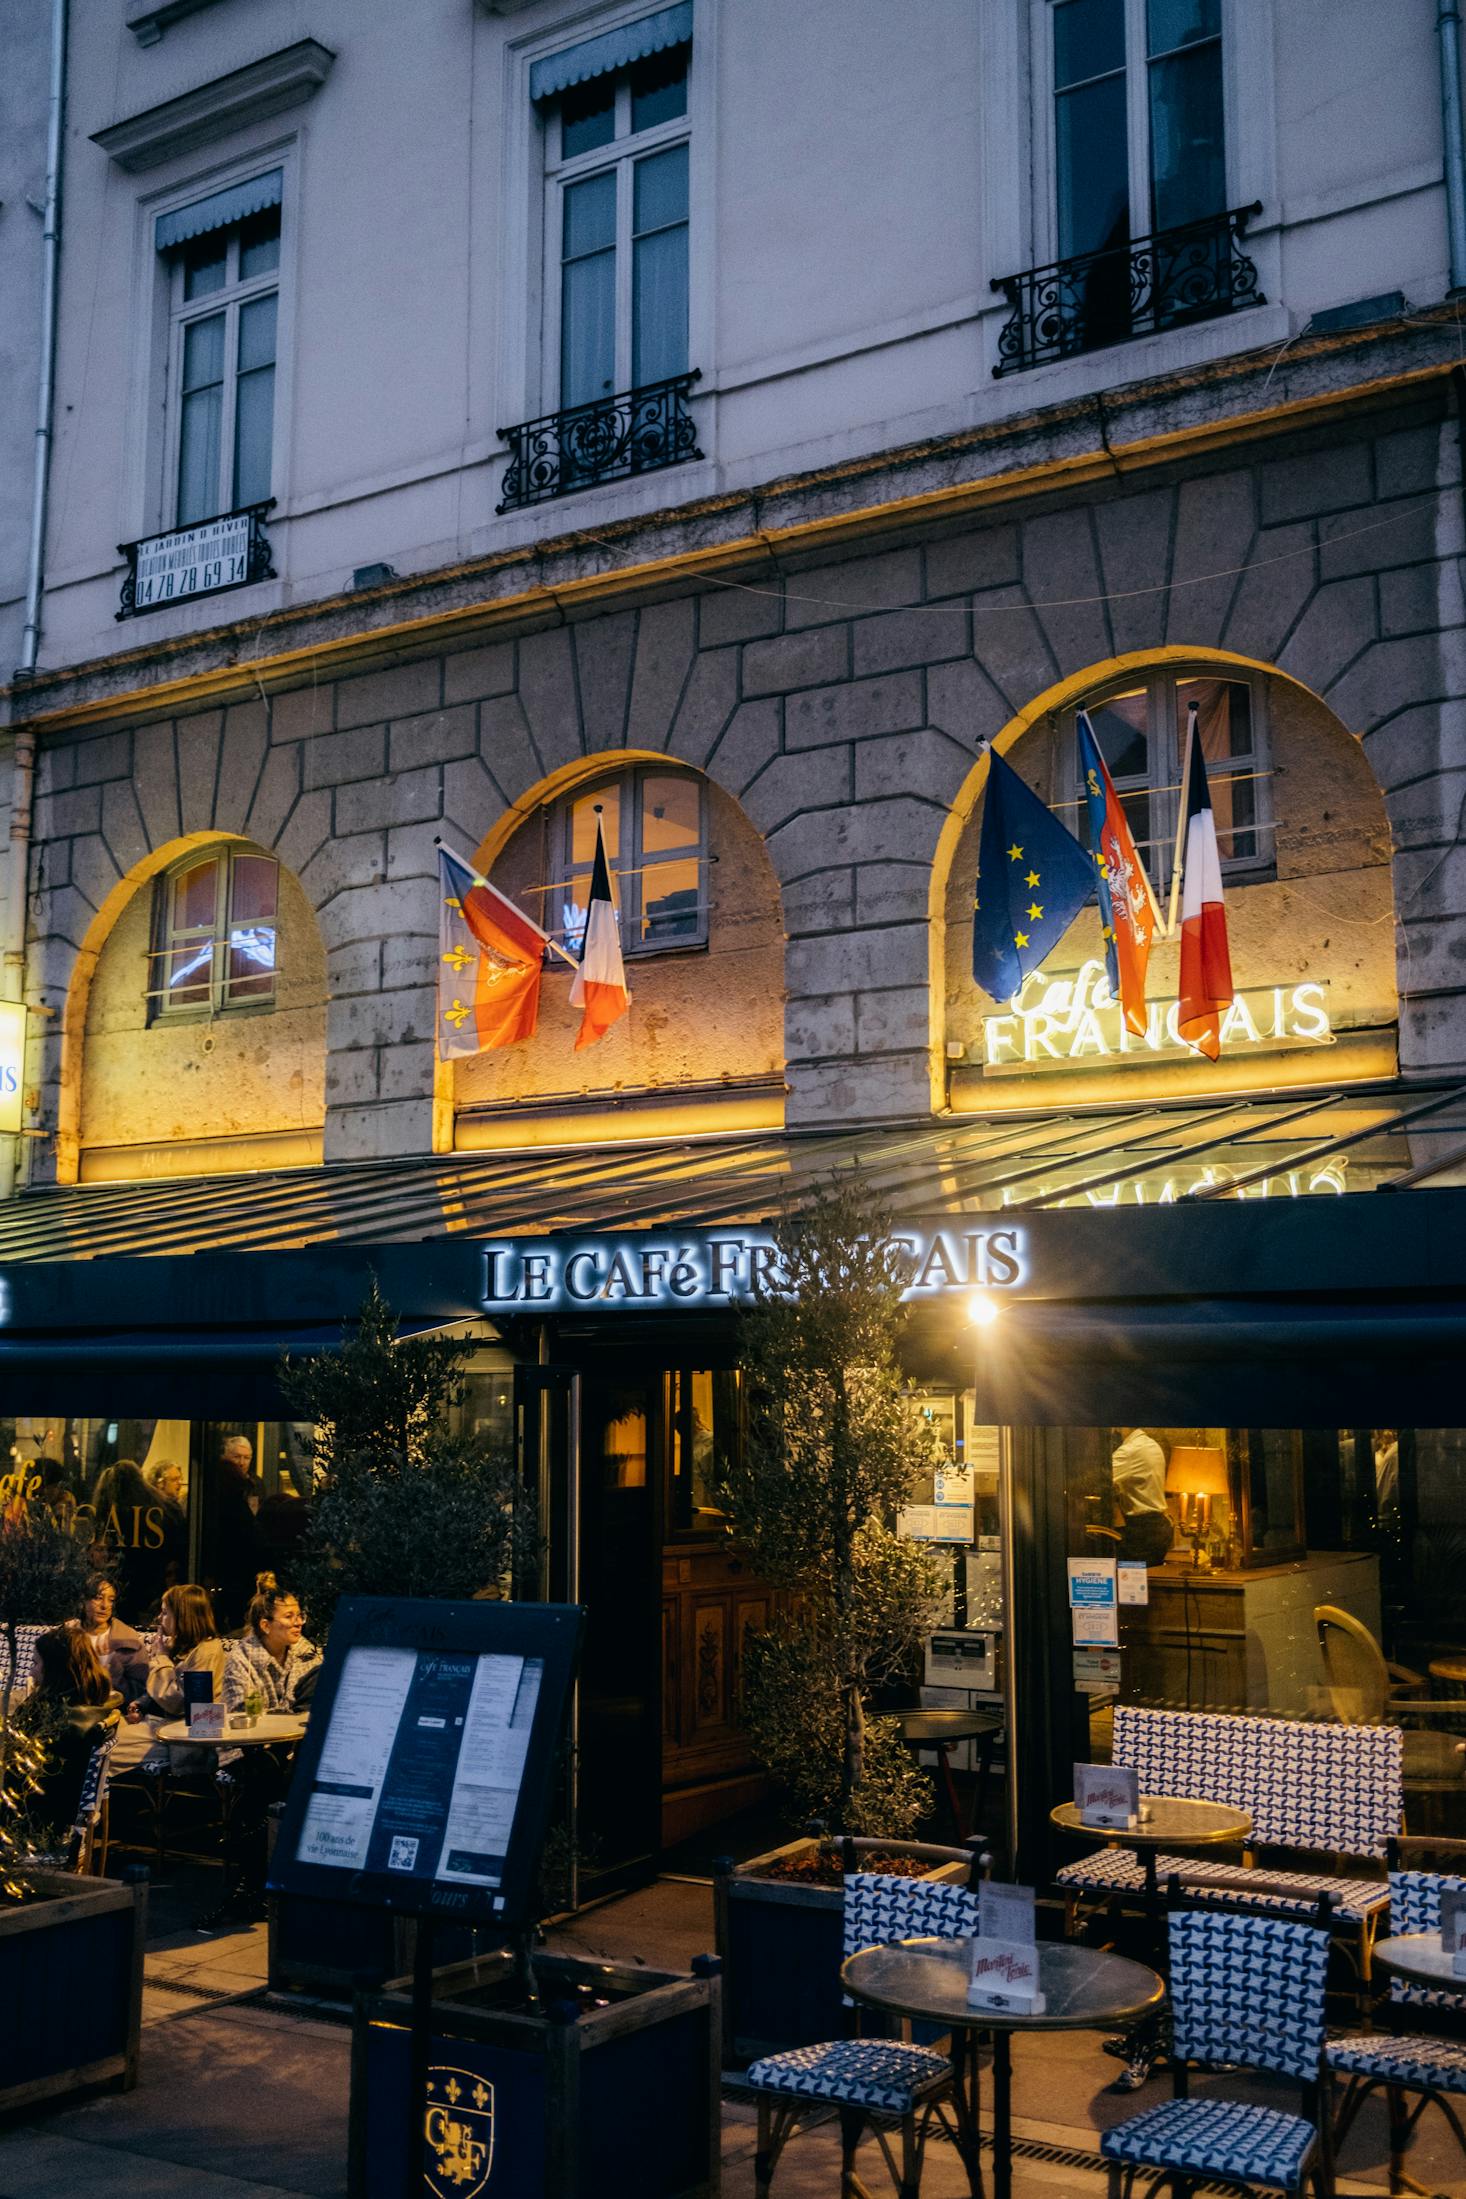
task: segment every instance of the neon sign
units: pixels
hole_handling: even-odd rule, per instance
[[[1034,970],[1005,1013],[983,1019],[985,1074],[1019,1073],[1100,1062],[1132,1062],[1195,1054],[1177,1029],[1178,1003],[1150,1002],[1146,1033],[1135,1035],[1126,1026],[1108,984],[1103,963],[1091,959],[1073,975],[1050,979],[1042,969]],[[1237,994],[1221,1022],[1223,1050],[1241,1047],[1263,1051],[1333,1044],[1326,982],[1309,981]]]
[[[769,1232],[749,1229],[726,1233],[694,1232],[495,1242],[484,1247],[484,1309],[489,1312],[535,1311],[546,1313],[593,1307],[599,1310],[707,1310],[734,1306],[761,1290],[780,1291],[784,1281],[777,1244]],[[912,1280],[903,1296],[909,1300],[930,1300],[951,1292],[1014,1289],[1028,1278],[1027,1232],[1011,1225],[967,1229],[954,1227],[893,1232],[890,1242],[908,1254],[913,1264]]]

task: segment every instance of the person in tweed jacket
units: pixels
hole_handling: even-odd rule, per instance
[[[265,1713],[292,1714],[307,1703],[323,1653],[303,1637],[304,1619],[298,1599],[292,1590],[280,1587],[272,1573],[259,1575],[256,1594],[249,1607],[243,1636],[231,1647],[223,1675],[223,1702],[230,1713],[239,1711],[247,1694],[258,1691]]]

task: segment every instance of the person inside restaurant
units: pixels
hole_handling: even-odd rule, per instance
[[[1118,1557],[1152,1566],[1164,1563],[1173,1541],[1173,1523],[1166,1501],[1166,1452],[1152,1433],[1144,1428],[1122,1428],[1110,1459],[1114,1498],[1121,1519]]]
[[[155,1738],[161,1725],[187,1717],[184,1675],[206,1673],[210,1680],[209,1700],[222,1700],[223,1674],[229,1647],[219,1635],[207,1590],[188,1582],[167,1588],[163,1596],[155,1648],[149,1662],[145,1693],[127,1706],[124,1725],[112,1755],[112,1776],[145,1762],[164,1746]],[[171,1743],[166,1751],[170,1768],[176,1772],[213,1769],[213,1750]]]
[[[303,1613],[297,1596],[268,1573],[259,1576],[242,1637],[229,1650],[223,1673],[223,1701],[230,1715],[253,1709],[265,1715],[305,1715],[322,1663],[322,1651],[305,1638]],[[232,1821],[233,1863],[223,1902],[200,1921],[204,1929],[217,1929],[260,1920],[265,1916],[266,1818],[270,1805],[284,1796],[290,1778],[290,1756],[270,1746],[254,1744],[242,1747],[227,1767],[239,1790]]]
[[[147,1657],[141,1634],[117,1615],[117,1590],[110,1576],[96,1571],[88,1577],[80,1614],[80,1626],[110,1681],[128,1700],[144,1691],[147,1675]]]
[[[122,1701],[85,1630],[73,1622],[41,1636],[35,1647],[35,1684],[14,1714],[18,1724],[43,1742],[48,1758],[39,1793],[31,1798],[27,1812],[34,1839],[46,1847],[63,1844],[77,1818],[83,1783],[94,1748],[118,1725]]]

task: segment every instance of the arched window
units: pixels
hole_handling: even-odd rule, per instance
[[[274,1005],[279,977],[277,947],[278,868],[273,858],[249,848],[224,847],[187,857],[158,880],[148,993],[150,1021],[182,1014],[205,1015]]]
[[[631,955],[707,944],[706,815],[702,781],[689,773],[648,767],[629,769],[565,796],[551,815],[550,854],[552,885],[545,897],[545,926],[573,952],[579,952],[595,848],[598,810],[620,909],[623,951]]]
[[[1086,709],[1156,893],[1168,889],[1173,863],[1188,707],[1195,701],[1224,876],[1239,882],[1274,874],[1274,821],[1262,682],[1245,675],[1179,672],[1168,668],[1101,690],[1075,707]],[[1076,789],[1081,786],[1071,709],[1066,722],[1069,775]],[[1070,814],[1077,818],[1076,830],[1087,843],[1088,813],[1083,800],[1076,800]]]

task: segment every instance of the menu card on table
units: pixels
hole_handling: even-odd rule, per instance
[[[1133,1767],[1076,1763],[1074,1767],[1074,1797],[1083,1825],[1104,1829],[1134,1829],[1139,1821],[1138,1775]]]
[[[969,1943],[969,1981],[966,1999],[970,2006],[1032,2015],[1044,2012],[1045,1998],[1039,1988],[1039,1958],[1036,1940],[1035,1899],[1033,1888],[989,1881],[979,1888],[979,1934]]]
[[[222,1703],[192,1701],[188,1705],[188,1723],[190,1732],[205,1737],[223,1737],[228,1730],[226,1709]]]
[[[1453,1970],[1456,1976],[1466,1976],[1466,1891],[1442,1890],[1440,1898],[1440,1923],[1442,1950],[1453,1957]]]

